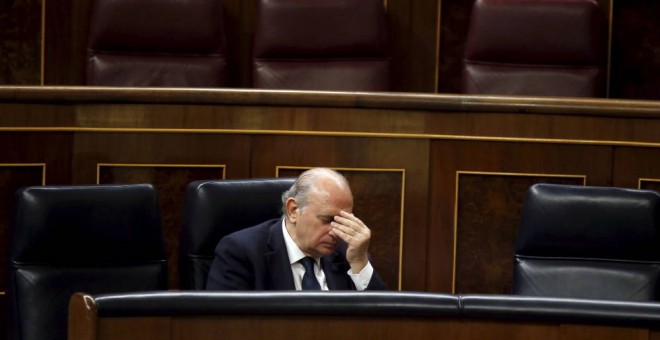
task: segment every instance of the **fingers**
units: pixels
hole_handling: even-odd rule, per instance
[[[335,216],[331,225],[335,234],[343,240],[347,242],[358,240],[370,239],[370,230],[361,220],[351,213],[341,211],[339,216]]]

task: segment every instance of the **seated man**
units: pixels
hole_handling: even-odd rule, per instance
[[[271,220],[250,228],[239,231],[224,237],[216,247],[214,260],[210,269],[206,289],[211,290],[295,290],[309,289],[324,290],[374,290],[387,288],[369,262],[368,251],[371,230],[359,219],[352,214],[353,198],[348,182],[341,174],[327,168],[315,168],[302,173],[290,189],[283,193],[282,198],[284,214],[283,218]]]

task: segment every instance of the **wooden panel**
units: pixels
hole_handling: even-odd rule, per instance
[[[488,320],[464,320],[461,324],[457,324],[457,334],[449,338],[459,340],[466,339],[501,340],[518,339],[522,340],[529,339],[534,339],[555,340],[560,339],[558,326],[554,324],[545,324],[522,322],[506,321],[500,322]]]
[[[657,13],[660,13],[660,3],[654,1],[640,0],[619,0],[613,2],[611,84],[610,97],[615,98],[640,99],[660,99],[660,65],[657,48],[660,44],[660,24]]]
[[[437,55],[439,38],[438,25],[440,0],[386,0],[388,7],[388,27],[390,31],[390,38],[392,54],[392,83],[393,91],[436,93],[437,63]]]
[[[657,186],[649,181],[642,183],[639,182],[644,179],[660,179],[660,147],[646,148],[618,147],[614,149],[613,186],[632,188],[644,188],[654,190]]]
[[[501,294],[511,294],[512,288],[514,246],[521,212],[526,192],[531,185],[537,183],[546,183],[583,185],[585,178],[580,176],[557,176],[525,174],[481,173],[459,173],[457,187],[455,263],[454,292],[463,294],[478,293]]]
[[[594,339],[605,340],[616,340],[620,339],[633,340],[644,340],[649,339],[649,329],[604,326],[586,325],[581,325],[563,324],[560,328],[561,339],[584,340],[590,340]]]
[[[168,165],[156,164],[152,165],[144,164],[99,164],[99,184],[151,183],[157,190],[161,209],[163,236],[168,259],[168,285],[170,289],[179,289],[179,270],[178,266],[179,252],[179,243],[183,216],[185,187],[192,181],[206,179],[223,179],[225,167],[221,165]]]
[[[454,213],[456,206],[456,180],[458,171],[567,175],[587,175],[587,185],[609,185],[611,181],[611,148],[602,146],[522,143],[452,141],[433,141],[431,149],[430,181],[429,234],[427,270],[427,291],[451,292],[453,283],[454,239]],[[516,216],[516,205],[500,206],[496,202],[497,212],[503,216]],[[492,289],[483,286],[476,293]],[[501,290],[507,283],[500,282],[497,286]],[[465,204],[478,204],[467,200]],[[463,272],[464,268],[457,268],[457,272]],[[499,209],[511,211],[501,213]],[[505,185],[500,183],[499,188]],[[478,218],[465,216],[465,218]]]
[[[475,0],[453,0],[451,1],[442,1],[440,25],[439,69],[438,74],[438,93],[461,93],[462,60],[465,43],[468,30],[472,5]]]
[[[400,288],[393,282],[387,282],[391,289],[423,290],[425,258],[424,246],[426,242],[426,222],[428,163],[428,140],[371,139],[331,137],[297,136],[254,136],[252,171],[252,177],[273,177],[278,166],[307,168],[319,166],[332,168],[367,169],[405,169],[403,219],[403,245],[402,276]],[[397,183],[398,179],[392,179],[389,174],[387,180],[387,197],[398,200],[396,195],[402,190]],[[364,181],[379,180],[373,174],[362,178],[355,177],[357,187],[372,195],[377,188],[367,190]],[[374,258],[375,267],[381,270],[381,263],[398,263],[398,251],[386,255],[386,259]],[[359,215],[364,221],[378,221],[383,217],[367,215]],[[378,201],[368,201],[367,206],[379,205]],[[401,209],[393,201],[386,206]],[[373,230],[380,230],[381,226],[369,225]],[[378,245],[373,245],[374,249],[385,249]],[[356,196],[356,202],[362,197]],[[393,270],[384,267],[384,271]],[[375,210],[369,207],[369,212]],[[390,277],[394,274],[386,274]]]
[[[419,339],[494,340],[523,340],[532,339],[545,340],[630,339],[635,340],[654,339],[657,333],[650,333],[648,329],[575,324],[549,324],[520,322],[442,318],[419,318],[411,317],[401,318],[379,317],[305,316],[292,315],[274,316],[201,316],[179,317],[125,317],[99,318],[98,340],[128,339],[171,339],[175,340],[192,339],[199,340],[223,338],[228,340],[235,339],[245,340],[264,339],[323,339],[334,340],[338,338],[373,340],[410,338]]]
[[[653,190],[659,192],[660,192],[660,179],[640,179],[640,183],[639,187],[640,189]]]
[[[112,318],[98,318],[98,340],[156,340],[171,339],[172,329],[171,325],[172,323],[171,317],[116,317]],[[194,338],[194,334],[188,334],[188,338]],[[216,333],[216,340],[218,337]]]
[[[374,260],[373,265],[383,280],[393,289],[400,287],[399,276],[400,278],[401,238],[403,223],[403,186],[405,182],[405,172],[401,170],[351,169],[335,169],[342,173],[349,181],[354,198],[354,212],[372,231],[372,238],[369,251]],[[306,169],[278,167],[278,177],[296,177]]]
[[[86,49],[92,0],[41,0],[46,2],[45,17],[45,32],[44,51],[45,55],[44,64],[44,85],[85,85]],[[67,18],[67,20],[60,19]]]
[[[348,316],[312,316],[285,315],[281,316],[241,316],[183,318],[176,318],[174,322],[172,340],[192,339],[190,334],[194,334],[195,340],[217,339],[221,332],[223,340],[290,339],[316,339],[320,340],[353,339],[375,340],[384,339],[400,339],[404,338],[419,339],[443,339],[450,330],[451,326],[448,320],[436,319],[430,322],[421,318],[364,317]]]
[[[0,1],[0,84],[23,85],[40,85],[41,61],[41,2],[46,0],[19,0],[15,1]]]

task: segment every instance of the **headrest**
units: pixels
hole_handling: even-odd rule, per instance
[[[542,184],[536,184],[529,188],[524,204],[516,248],[516,255],[531,256],[570,257],[654,261],[660,260],[660,236],[658,232],[660,225],[660,194],[654,191],[604,187],[594,187]]]
[[[91,263],[111,263],[143,261],[159,261],[165,259],[162,236],[159,204],[155,189],[149,184],[132,185],[55,186],[32,187],[20,189],[16,194],[17,198],[11,261],[16,264],[32,264],[47,263],[52,264],[83,265]]]
[[[196,181],[189,184],[186,189],[185,200],[182,249],[190,254],[207,254],[212,255],[217,244],[223,236],[277,217],[282,215],[281,194],[294,184],[295,178],[266,178],[260,179],[225,180],[213,181]]]
[[[356,57],[386,57],[388,52],[387,44],[388,40],[385,9],[383,0],[259,0],[257,8],[257,23],[255,31],[254,54],[256,58],[318,57],[327,58]]]
[[[197,53],[204,54],[221,52],[224,45],[222,1],[211,0],[95,0],[92,11],[90,32],[88,46],[92,50],[134,52],[145,51],[167,53]]]
[[[596,0],[476,0],[473,6],[465,52],[465,59],[483,62],[494,61],[499,63],[536,64],[579,64],[592,65],[602,62],[606,23],[604,14]]]

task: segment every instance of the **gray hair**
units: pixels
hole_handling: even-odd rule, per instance
[[[314,188],[317,181],[323,177],[329,177],[335,179],[348,188],[350,188],[349,184],[345,177],[337,171],[327,168],[314,168],[304,172],[299,176],[291,187],[281,195],[283,217],[287,215],[286,207],[286,203],[289,198],[294,198],[301,209],[308,204],[308,196],[310,192]]]

